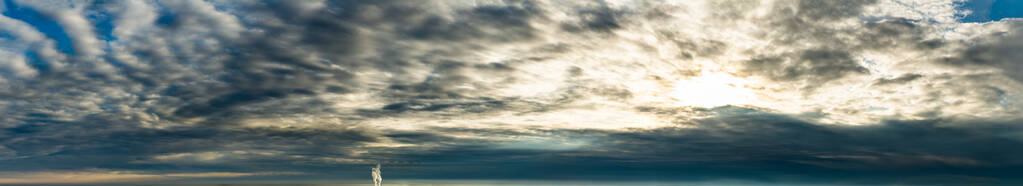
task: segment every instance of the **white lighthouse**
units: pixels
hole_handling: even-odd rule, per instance
[[[381,170],[381,166],[379,162],[378,162],[375,168],[372,168],[371,175],[372,173],[373,181],[375,186],[381,186],[382,184]]]

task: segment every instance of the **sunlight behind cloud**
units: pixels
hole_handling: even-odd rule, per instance
[[[670,96],[677,101],[676,104],[680,106],[713,107],[729,105],[745,105],[752,104],[755,99],[753,92],[749,89],[745,88],[747,81],[743,79],[731,76],[727,74],[718,72],[705,72],[700,76],[676,82],[674,89]]]

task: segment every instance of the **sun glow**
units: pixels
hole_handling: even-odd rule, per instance
[[[748,81],[724,73],[716,72],[703,72],[701,76],[680,80],[675,84],[674,89],[670,96],[675,100],[677,105],[682,106],[711,107],[730,105],[746,105],[753,104],[754,96],[753,91],[747,88]]]

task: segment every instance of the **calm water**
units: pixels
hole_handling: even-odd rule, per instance
[[[705,186],[734,186],[757,185],[798,185],[802,186],[819,185],[838,185],[836,184],[788,184],[766,183],[758,183],[738,181],[689,182],[673,182],[669,183],[663,182],[589,182],[583,181],[563,182],[553,181],[555,182],[545,181],[446,181],[442,182],[436,181],[426,181],[413,183],[398,181],[389,184],[385,181],[383,185],[388,186],[467,186],[471,185],[494,186],[528,185],[551,186],[574,185],[621,186],[619,185],[642,186],[657,186],[680,185]],[[101,185],[120,186],[371,186],[374,184],[279,184],[171,184],[103,184]],[[62,184],[58,186],[70,186],[72,185]],[[82,186],[95,186],[93,185],[79,185]]]

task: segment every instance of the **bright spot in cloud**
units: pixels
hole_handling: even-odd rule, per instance
[[[675,84],[674,89],[670,96],[678,102],[675,103],[679,106],[714,107],[729,105],[748,105],[753,103],[754,99],[754,93],[749,89],[745,87],[748,81],[724,73],[716,72],[703,72],[701,76],[680,80]]]

